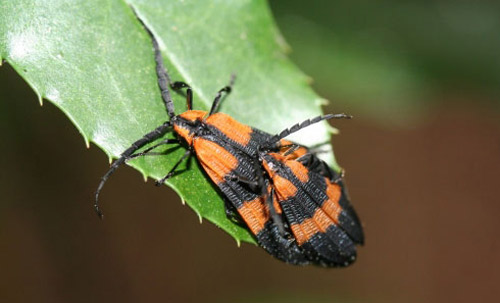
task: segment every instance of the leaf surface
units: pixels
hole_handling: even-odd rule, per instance
[[[39,97],[50,101],[62,110],[79,130],[87,142],[93,142],[114,159],[132,143],[167,119],[157,84],[151,40],[134,15],[131,5],[151,29],[159,41],[166,67],[174,80],[185,81],[194,88],[194,108],[208,110],[217,91],[228,83],[231,73],[238,74],[232,94],[225,99],[220,109],[242,122],[269,132],[274,133],[305,119],[321,114],[320,105],[322,101],[310,88],[307,79],[285,56],[286,46],[275,25],[267,3],[263,1],[150,1],[86,0],[74,1],[52,0],[3,1],[0,13],[0,57],[7,61],[29,84]],[[169,184],[195,212],[224,229],[238,241],[254,242],[249,233],[226,218],[221,198],[195,160],[188,169],[170,179]],[[160,179],[185,151],[178,147],[166,156],[141,158],[128,163],[148,177]],[[329,142],[328,126],[321,124],[303,130],[292,139],[308,145]],[[185,101],[182,95],[173,93],[177,114],[185,110]],[[101,199],[106,214],[113,211],[112,197],[102,194]],[[337,168],[331,152],[323,155]]]

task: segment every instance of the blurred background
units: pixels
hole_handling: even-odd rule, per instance
[[[347,269],[297,268],[276,261],[259,248],[245,243],[239,249],[233,239],[210,223],[199,224],[198,218],[170,189],[143,182],[140,174],[129,167],[120,170],[107,185],[105,194],[111,214],[101,223],[91,209],[93,192],[108,163],[107,156],[94,146],[87,150],[82,138],[66,117],[48,101],[41,108],[34,93],[7,64],[0,68],[0,141],[3,146],[0,159],[0,302],[329,302],[493,302],[500,298],[500,189],[499,183],[500,161],[500,5],[495,1],[436,1],[369,0],[295,1],[271,1],[271,7],[284,36],[291,48],[290,57],[314,80],[313,87],[332,103],[324,111],[352,113],[356,119],[335,124],[342,132],[333,139],[337,159],[347,172],[346,178],[353,202],[365,226],[366,245],[360,248],[358,261]]]

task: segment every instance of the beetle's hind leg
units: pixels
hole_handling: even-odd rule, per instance
[[[242,227],[247,227],[246,223],[241,216],[237,211],[236,207],[224,196],[223,197],[226,217],[231,221],[236,224]]]

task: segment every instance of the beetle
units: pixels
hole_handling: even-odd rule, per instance
[[[217,111],[224,94],[230,94],[235,78],[233,74],[228,85],[218,91],[209,111],[194,110],[192,88],[184,82],[173,82],[165,69],[157,41],[150,29],[138,18],[152,39],[158,84],[169,119],[135,142],[120,155],[101,179],[95,194],[95,210],[102,219],[103,215],[99,205],[99,195],[106,181],[117,168],[128,160],[141,156],[152,154],[153,149],[166,144],[180,144],[187,147],[184,154],[164,177],[157,181],[158,186],[171,177],[182,162],[195,155],[207,175],[220,191],[225,202],[226,214],[237,223],[249,229],[259,244],[268,252],[279,259],[292,264],[316,264],[326,266],[348,265],[348,261],[334,258],[335,251],[327,255],[320,251],[322,245],[331,246],[333,240],[327,241],[331,233],[321,229],[319,235],[323,242],[316,246],[317,241],[311,237],[301,236],[294,221],[314,220],[312,208],[297,216],[290,213],[288,205],[298,205],[315,203],[315,209],[323,210],[322,206],[343,201],[347,214],[351,208],[339,176],[307,148],[284,139],[288,135],[312,124],[331,118],[351,118],[344,114],[318,116],[295,125],[276,135],[272,135],[241,123],[226,114]],[[300,166],[312,175],[311,182],[326,194],[334,187],[337,194],[336,199],[324,200],[304,199],[303,195],[311,185],[305,181],[304,190],[297,180],[296,171],[278,170],[273,169],[284,165],[290,167],[290,165]],[[177,90],[186,89],[187,111],[176,115],[169,89]],[[301,188],[294,197],[282,193],[288,189],[278,181],[285,178],[293,185]],[[138,150],[161,138],[168,132],[173,132],[176,138],[163,140],[142,151]],[[338,220],[325,227],[339,231],[343,230]],[[353,216],[354,228],[363,231],[352,209]],[[354,259],[352,250],[347,252],[350,262]],[[355,243],[363,243],[358,238]],[[336,251],[343,256],[344,251]]]

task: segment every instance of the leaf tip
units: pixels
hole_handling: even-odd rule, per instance
[[[239,249],[241,247],[241,243],[240,239],[235,238],[237,246]]]
[[[328,124],[327,123],[327,127],[326,128],[328,133],[332,134],[333,135],[337,135],[341,132],[338,129]]]
[[[330,104],[330,100],[329,100],[325,98],[318,98],[317,101],[317,105],[322,106],[328,106]]]
[[[306,79],[304,79],[306,83],[306,84],[311,85],[314,83],[314,79],[310,76],[309,75],[305,75],[304,78]]]
[[[141,171],[143,179],[144,182],[147,183],[148,178],[147,174],[143,171]]]
[[[278,45],[283,53],[287,55],[291,53],[292,52],[292,48],[291,47],[287,42],[283,35],[279,32],[277,32],[275,36],[275,40]]]
[[[204,223],[203,222],[203,219],[200,213],[198,212],[195,213],[198,215],[200,224]]]

